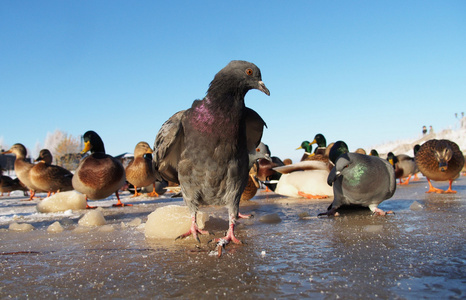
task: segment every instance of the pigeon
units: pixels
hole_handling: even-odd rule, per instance
[[[198,234],[209,234],[199,229],[196,222],[196,214],[200,205],[222,205],[227,207],[229,216],[229,230],[224,238],[215,240],[221,256],[222,247],[230,242],[241,244],[240,240],[235,237],[234,230],[236,219],[250,216],[239,214],[239,204],[241,195],[248,181],[248,154],[259,145],[265,123],[261,117],[254,111],[245,106],[244,97],[249,90],[256,89],[270,96],[269,91],[262,80],[260,69],[252,63],[237,60],[231,62],[216,74],[209,87],[206,96],[201,100],[195,100],[189,109],[175,113],[172,117],[163,124],[157,135],[154,147],[154,162],[161,179],[178,183],[180,184],[184,200],[191,212],[192,222],[190,230],[177,238],[183,238],[191,235],[199,242]]]
[[[387,161],[378,157],[354,153],[344,153],[337,158],[335,166],[329,174],[327,181],[328,185],[333,185],[334,199],[327,212],[318,215],[338,215],[336,211],[340,206],[354,204],[368,207],[374,214],[383,215],[387,214],[376,206],[383,201],[392,197],[396,189],[396,180],[393,166]],[[386,213],[392,213],[391,211]]]

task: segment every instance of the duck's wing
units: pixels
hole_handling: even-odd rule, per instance
[[[259,114],[253,110],[245,106],[245,118],[246,128],[247,144],[248,152],[254,151],[257,146],[259,145],[263,134],[263,130],[264,126],[267,127],[265,121],[261,118]]]
[[[289,165],[275,167],[272,169],[283,174],[286,174],[297,171],[316,170],[328,170],[328,169],[327,165],[323,162],[319,161],[303,161]]]
[[[182,151],[184,147],[183,140],[184,133],[183,132],[182,121],[185,111],[185,109],[176,113],[163,124],[156,137],[154,148],[154,155],[153,159],[158,179],[179,183],[178,176],[178,165]]]

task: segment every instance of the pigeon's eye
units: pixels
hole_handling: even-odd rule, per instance
[[[253,75],[253,70],[251,69],[247,69],[246,72],[246,74],[250,76]]]

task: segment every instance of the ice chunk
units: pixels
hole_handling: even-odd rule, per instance
[[[190,229],[192,221],[188,206],[168,205],[157,209],[149,215],[145,227],[145,234],[146,238],[169,239],[173,239],[185,233]],[[203,212],[197,212],[197,223],[199,228],[202,229],[205,227],[205,223],[208,219],[208,215]]]
[[[142,220],[141,219],[137,217],[138,218],[136,218],[131,221],[127,223],[127,226],[131,227],[135,227],[139,226],[142,222]]]
[[[115,228],[111,225],[102,225],[104,226],[100,226],[98,230],[100,232],[111,232],[115,231]]]
[[[75,191],[69,191],[65,192],[60,192],[50,197],[43,199],[37,206],[37,211],[42,213],[59,212],[64,212],[70,210],[78,210],[86,208],[86,200],[84,195],[79,193]]]
[[[101,226],[106,224],[106,221],[101,211],[97,210],[94,210],[87,212],[78,222],[79,225],[82,226],[90,227],[95,226]]]
[[[261,222],[270,224],[275,223],[280,223],[281,221],[281,219],[278,214],[274,213],[272,214],[268,214],[260,217],[259,220]]]
[[[414,211],[419,211],[423,209],[423,204],[422,206],[419,202],[415,201],[411,204],[410,209]]]
[[[34,226],[30,225],[32,224],[25,223],[19,224],[15,222],[9,225],[9,230],[12,231],[25,232],[34,230]]]
[[[47,231],[51,233],[58,233],[64,231],[64,229],[60,223],[61,222],[56,221],[47,228]]]

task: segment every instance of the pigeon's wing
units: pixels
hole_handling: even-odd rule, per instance
[[[155,168],[158,174],[159,180],[165,179],[163,180],[179,183],[178,176],[178,165],[183,147],[183,134],[182,121],[185,111],[183,110],[178,112],[171,117],[163,124],[156,137],[154,148],[154,162]]]
[[[251,109],[246,107],[245,110],[245,118],[246,128],[247,144],[248,152],[254,151],[254,150],[259,144],[261,140],[264,126],[267,127],[265,122],[258,113]]]

